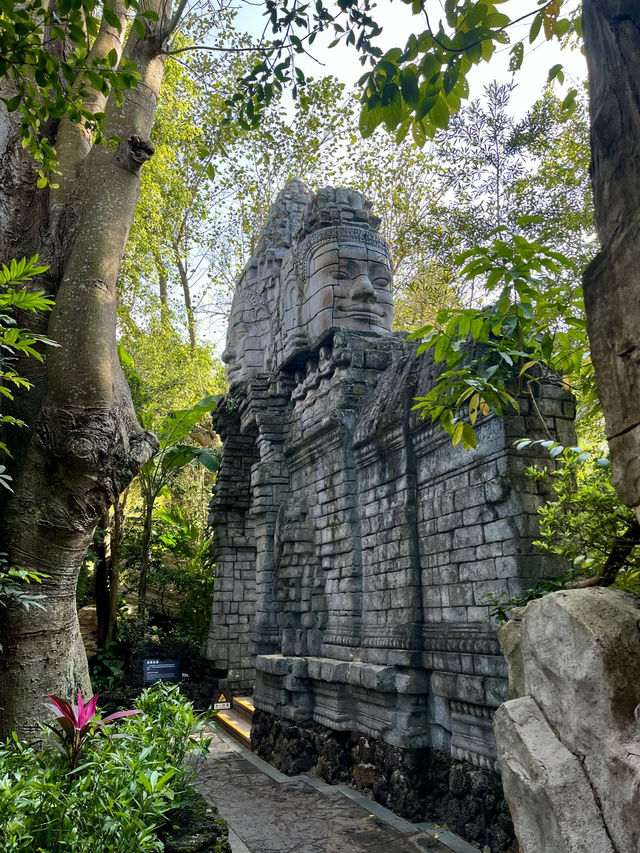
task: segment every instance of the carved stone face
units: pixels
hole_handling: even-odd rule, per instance
[[[362,242],[357,237],[321,243],[310,253],[307,266],[308,274],[302,295],[301,320],[312,340],[334,327],[344,327],[356,330],[387,334],[392,331],[393,307],[391,286],[392,274],[388,257],[382,246],[365,240],[364,232]]]
[[[267,357],[270,338],[270,326],[269,313],[266,306],[251,304],[243,291],[239,289],[234,296],[227,332],[226,345],[221,357],[227,368],[227,376],[231,387],[245,381],[255,374],[264,372],[267,368]]]

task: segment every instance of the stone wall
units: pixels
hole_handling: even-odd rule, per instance
[[[392,332],[390,260],[366,201],[358,194],[328,189],[309,199],[297,182],[286,188],[274,208],[299,217],[299,230],[285,228],[278,275],[259,276],[265,259],[255,258],[246,269],[235,296],[226,353],[232,390],[215,415],[225,449],[211,512],[219,548],[212,631],[207,653],[218,663],[229,660],[229,680],[244,688],[255,664],[255,706],[271,721],[289,721],[297,729],[296,741],[314,739],[317,726],[395,749],[437,751],[449,765],[496,774],[496,753],[491,716],[507,695],[506,669],[489,616],[488,594],[517,593],[555,570],[531,545],[537,533],[537,508],[547,496],[540,483],[525,476],[526,467],[538,458],[534,449],[518,453],[512,445],[516,438],[547,436],[539,418],[564,443],[573,443],[573,401],[560,385],[549,384],[536,388],[536,406],[523,396],[519,413],[478,421],[478,448],[466,452],[412,411],[413,399],[431,388],[438,371],[429,355],[416,358],[416,347]],[[271,327],[266,332],[261,308],[270,305]],[[263,346],[262,364],[256,365],[256,340]],[[269,751],[262,734],[256,735],[256,747]],[[442,809],[446,808],[447,791],[440,787]],[[251,359],[241,356],[251,340]],[[309,202],[292,207],[292,198]]]
[[[214,544],[218,570],[215,582],[215,597],[208,641],[205,654],[217,668],[227,671],[227,678],[239,691],[252,691],[255,679],[254,662],[248,650],[251,620],[255,612],[256,590],[256,544],[252,518],[250,514],[251,467],[258,460],[254,435],[240,435],[238,410],[232,398],[228,398],[216,415],[216,427],[224,442],[222,461],[217,479],[215,501],[212,505],[208,523],[216,529]]]
[[[414,822],[429,818],[447,826],[454,832],[483,847],[487,844],[493,852],[509,849],[513,840],[513,831],[499,776],[494,772],[475,768],[467,763],[453,760],[448,752],[430,748],[397,748],[380,739],[370,738],[355,731],[339,732],[314,723],[293,724],[262,711],[256,711],[252,731],[252,743],[258,755],[289,775],[314,773],[331,784],[347,784]]]

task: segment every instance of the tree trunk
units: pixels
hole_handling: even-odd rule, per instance
[[[640,510],[640,281],[640,6],[636,0],[583,0],[583,25],[590,84],[592,168],[596,224],[603,249],[584,273],[584,293],[588,330],[611,454],[614,487],[621,501]]]
[[[144,621],[146,614],[147,586],[147,582],[150,559],[150,546],[152,531],[152,526],[154,499],[151,489],[148,489],[143,492],[144,502],[144,517],[140,564],[140,574],[138,588],[138,604],[137,617],[140,622]]]
[[[118,609],[120,585],[120,577],[122,558],[122,544],[124,533],[125,511],[128,494],[128,487],[118,498],[113,506],[114,512],[113,525],[111,537],[111,565],[110,606],[108,623],[105,638],[105,646],[109,645],[113,640],[118,617]]]
[[[57,300],[48,325],[48,334],[61,345],[47,357],[45,371],[38,376],[38,388],[24,397],[31,429],[13,462],[14,491],[3,512],[0,531],[0,550],[7,553],[11,565],[48,574],[42,586],[46,611],[37,613],[6,612],[0,627],[0,738],[13,731],[38,740],[42,696],[51,692],[73,700],[77,689],[90,693],[88,670],[76,615],[75,592],[79,568],[97,522],[157,448],[157,440],[137,423],[127,384],[116,354],[116,278],[137,202],[141,167],[154,151],[149,140],[164,64],[159,37],[149,29],[159,25],[148,23],[144,39],[131,29],[125,50],[126,59],[135,61],[142,79],[136,89],[124,93],[121,106],[111,96],[104,106],[106,134],[122,139],[115,150],[93,146],[86,128],[62,118],[57,135],[60,165],[59,189],[37,190],[33,180],[34,168],[15,135],[14,119],[4,111],[0,116],[0,147],[5,154],[0,187],[1,259],[37,252],[51,264],[45,285]],[[92,50],[121,52],[118,31],[105,24]],[[166,20],[160,1],[147,4]],[[99,108],[104,99],[97,95],[89,100]],[[118,8],[122,22],[125,9]]]
[[[180,254],[179,248],[176,244],[174,247],[174,256],[178,268],[180,280],[182,285],[184,298],[191,349],[195,351],[196,345],[195,321],[191,297],[189,281],[185,264]]]
[[[110,535],[110,514],[108,510],[100,520],[98,527],[105,532],[96,546],[96,552],[97,556],[95,582],[95,599],[97,623],[97,647],[100,649],[105,647],[110,615],[111,591],[111,558]]]

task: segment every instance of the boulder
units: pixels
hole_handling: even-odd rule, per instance
[[[614,853],[603,820],[588,779],[578,759],[564,747],[550,727],[535,702],[529,696],[507,702],[499,708],[494,717],[494,726],[498,747],[498,756],[506,798],[513,818],[515,831],[523,853],[541,853],[545,851],[556,853]]]
[[[517,689],[525,697],[507,702],[496,716],[495,727],[506,798],[509,803],[523,853],[537,853],[541,850],[575,851],[609,849],[622,853],[640,850],[640,751],[636,710],[640,704],[640,610],[637,599],[618,590],[597,588],[556,592],[529,604],[522,615],[520,643],[514,641],[518,631],[506,632],[505,655],[515,661],[510,670],[519,672]],[[582,840],[596,838],[598,825],[606,831],[609,847]],[[550,832],[553,839],[543,843],[531,840],[541,831]],[[560,766],[572,781],[567,787],[558,784]],[[592,791],[589,808],[582,802],[587,793],[585,785]],[[597,822],[592,815],[593,803],[600,816]],[[583,832],[575,824],[575,814],[579,815]],[[564,839],[561,846],[554,846],[558,838]],[[578,809],[576,797],[584,804]]]

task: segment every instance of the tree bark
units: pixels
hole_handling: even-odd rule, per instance
[[[104,534],[96,545],[96,552],[97,556],[95,580],[95,599],[97,623],[97,647],[100,649],[105,647],[110,615],[111,589],[111,577],[110,514],[108,510],[100,520],[98,527],[103,530]]]
[[[120,578],[122,559],[122,544],[124,533],[125,511],[128,494],[128,487],[118,498],[114,504],[114,514],[111,541],[111,570],[110,605],[109,618],[105,638],[105,647],[113,641],[118,617],[118,609],[120,586]]]
[[[137,617],[140,622],[144,621],[146,614],[147,586],[147,582],[150,559],[150,546],[152,530],[153,514],[153,510],[155,498],[150,487],[143,492],[144,504],[144,513],[143,530],[141,546],[140,569],[140,573],[138,587],[138,600]]]
[[[179,247],[174,244],[174,255],[179,274],[180,280],[182,285],[184,298],[191,349],[195,350],[197,341],[196,340],[195,321],[191,297],[189,281],[185,264],[180,254]]]
[[[107,147],[89,147],[81,127],[68,127],[64,118],[59,129],[65,162],[61,161],[60,189],[47,198],[47,190],[36,190],[33,178],[34,168],[16,138],[11,115],[0,114],[0,149],[6,153],[0,187],[0,221],[5,228],[0,243],[6,261],[13,255],[40,253],[51,265],[45,288],[55,295],[56,302],[47,331],[61,346],[49,354],[36,391],[25,396],[31,430],[13,468],[15,491],[5,507],[0,528],[0,550],[8,554],[10,565],[47,573],[43,585],[45,612],[8,611],[0,627],[0,738],[5,738],[13,730],[36,741],[39,737],[40,697],[51,692],[73,700],[78,689],[90,694],[89,676],[75,608],[75,592],[79,568],[97,522],[157,448],[157,440],[138,424],[116,350],[116,279],[138,197],[140,170],[153,151],[149,140],[164,64],[157,24],[148,23],[144,39],[132,29],[123,55],[136,63],[142,79],[136,89],[124,93],[121,106],[111,96],[106,104],[106,134],[122,138],[115,151]],[[147,5],[166,20],[167,11],[158,0]],[[109,50],[114,38],[104,36],[104,48]]]
[[[588,330],[611,454],[613,482],[620,500],[639,511],[640,504],[640,128],[640,6],[636,0],[583,0],[583,25],[590,84],[592,171],[596,224],[602,248],[584,274],[584,293]]]

